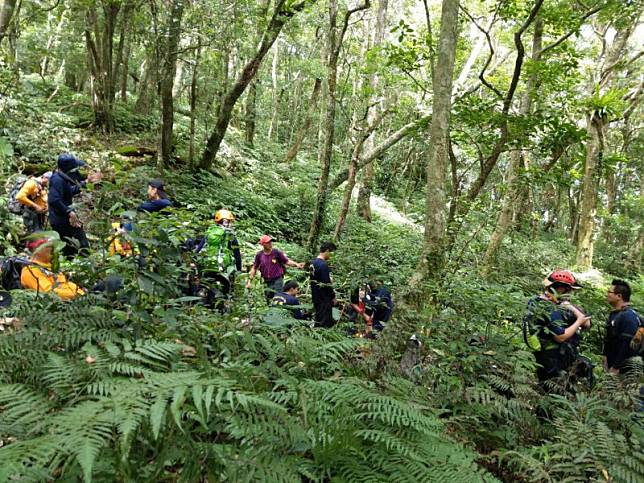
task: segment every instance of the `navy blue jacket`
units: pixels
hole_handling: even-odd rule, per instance
[[[316,257],[311,263],[310,268],[311,292],[313,304],[317,304],[332,301],[335,297],[335,293],[332,284],[330,273],[330,269],[326,261]]]
[[[142,212],[157,212],[169,207],[172,206],[172,202],[168,199],[159,199],[157,200],[151,200],[143,203],[137,207],[137,211]]]
[[[49,181],[48,199],[49,219],[51,226],[69,225],[69,214],[72,210],[73,197],[81,193],[81,183],[75,184],[70,177],[62,173],[57,171],[52,176]]]
[[[272,304],[274,305],[295,307],[300,305],[300,301],[295,297],[285,292],[279,292],[274,295],[272,300]],[[293,317],[298,320],[305,320],[305,315],[300,308],[297,309],[293,308],[292,313]]]
[[[394,307],[390,291],[385,287],[383,286],[369,294],[375,300],[375,306],[374,321],[383,322],[389,321]]]
[[[637,331],[639,327],[639,319],[636,313],[629,306],[621,310],[615,310],[610,313],[607,320],[603,354],[607,359],[608,368],[623,369],[627,359],[639,355],[630,348],[630,342]]]

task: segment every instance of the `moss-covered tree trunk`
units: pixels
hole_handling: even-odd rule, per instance
[[[442,4],[441,23],[437,62],[434,72],[433,85],[434,89],[433,112],[430,133],[431,142],[426,173],[427,186],[425,210],[425,228],[423,246],[416,270],[409,283],[412,294],[419,291],[421,282],[428,276],[436,274],[444,264],[446,233],[446,175],[449,162],[449,135],[452,98],[452,88],[458,29],[459,0],[444,0]]]

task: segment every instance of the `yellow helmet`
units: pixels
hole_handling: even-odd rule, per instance
[[[229,220],[230,222],[234,221],[234,217],[233,213],[225,209],[221,209],[216,212],[214,218],[215,223],[221,223],[223,219],[224,220]]]

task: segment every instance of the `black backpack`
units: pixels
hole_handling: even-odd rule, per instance
[[[644,317],[636,311],[629,307],[628,309],[630,310],[637,316],[639,325],[636,332],[630,341],[629,345],[631,350],[635,351],[639,356],[644,355]]]
[[[22,289],[22,287],[20,279],[22,270],[25,266],[31,265],[31,261],[25,257],[13,256],[4,259],[0,261],[0,287],[6,290]]]

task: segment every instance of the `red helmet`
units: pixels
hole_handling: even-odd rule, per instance
[[[576,278],[571,271],[565,270],[556,270],[551,273],[544,279],[543,283],[545,287],[549,287],[556,283],[567,285],[573,289],[578,289],[582,288],[577,282]]]

